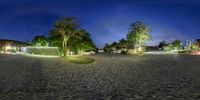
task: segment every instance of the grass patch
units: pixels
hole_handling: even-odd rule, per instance
[[[76,64],[89,64],[94,62],[95,60],[89,57],[81,56],[67,56],[66,58],[68,62]]]

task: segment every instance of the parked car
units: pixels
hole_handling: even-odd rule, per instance
[[[95,51],[89,50],[87,51],[86,51],[82,54],[85,55],[95,55],[97,53]]]

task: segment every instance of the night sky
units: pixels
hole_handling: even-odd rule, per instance
[[[0,39],[11,39],[23,41],[31,41],[34,36],[39,35],[43,35],[48,36],[48,31],[52,28],[53,22],[63,17],[68,17],[73,16],[77,17],[78,21],[82,27],[89,31],[93,40],[98,47],[103,47],[105,43],[110,43],[126,37],[128,30],[129,25],[133,22],[138,21],[142,21],[151,27],[151,34],[154,41],[148,42],[148,45],[153,45],[162,40],[173,41],[171,40],[178,39],[183,40],[200,38],[200,1],[196,0],[131,0],[69,0],[0,0]]]

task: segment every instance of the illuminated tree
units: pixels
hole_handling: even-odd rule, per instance
[[[34,39],[32,41],[33,46],[48,46],[49,45],[48,40],[45,36],[38,36],[34,37]]]
[[[68,45],[68,43],[67,45],[69,39],[77,34],[77,31],[78,25],[76,21],[76,18],[72,17],[68,17],[70,18],[64,18],[60,20],[55,23],[54,22],[54,27],[50,32],[50,37],[53,42],[51,43],[55,45],[56,44],[61,47],[61,50],[65,57],[67,55]],[[60,44],[61,42],[61,46]]]
[[[138,45],[140,46],[145,44],[146,42],[147,41],[152,39],[149,33],[150,32],[150,28],[148,27],[143,23],[139,21],[136,22],[130,25],[129,30],[129,32],[127,36],[127,39],[129,43],[134,45],[134,46]]]
[[[96,48],[90,37],[88,32],[86,30],[82,29],[78,29],[78,23],[77,23],[75,18],[71,17],[69,18],[65,18],[56,22],[54,25],[54,28],[50,31],[50,35],[51,45],[59,47],[59,48],[61,52],[60,54],[63,54],[65,56],[68,54],[72,52],[77,54],[78,53],[81,51],[87,50],[88,49],[92,49]]]
[[[72,50],[77,54],[87,50],[95,50],[96,48],[95,44],[91,41],[93,40],[91,39],[89,34],[86,30],[82,29],[79,31],[78,30],[78,34],[74,37],[72,37],[69,41],[71,52]]]

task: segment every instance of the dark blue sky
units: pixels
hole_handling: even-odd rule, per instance
[[[19,40],[24,41],[31,41],[35,35],[44,35],[48,36],[48,32],[52,27],[53,22],[54,22],[60,18],[65,17],[73,16],[77,17],[81,27],[87,29],[90,33],[93,40],[98,47],[102,47],[106,43],[110,43],[126,37],[128,31],[128,27],[131,23],[139,20],[144,22],[151,27],[151,34],[154,40],[155,41],[148,42],[148,44],[154,44],[163,39],[169,41],[176,39],[184,40],[189,39],[193,39],[200,38],[200,1],[196,0],[132,0],[0,0],[0,38],[9,39]]]

